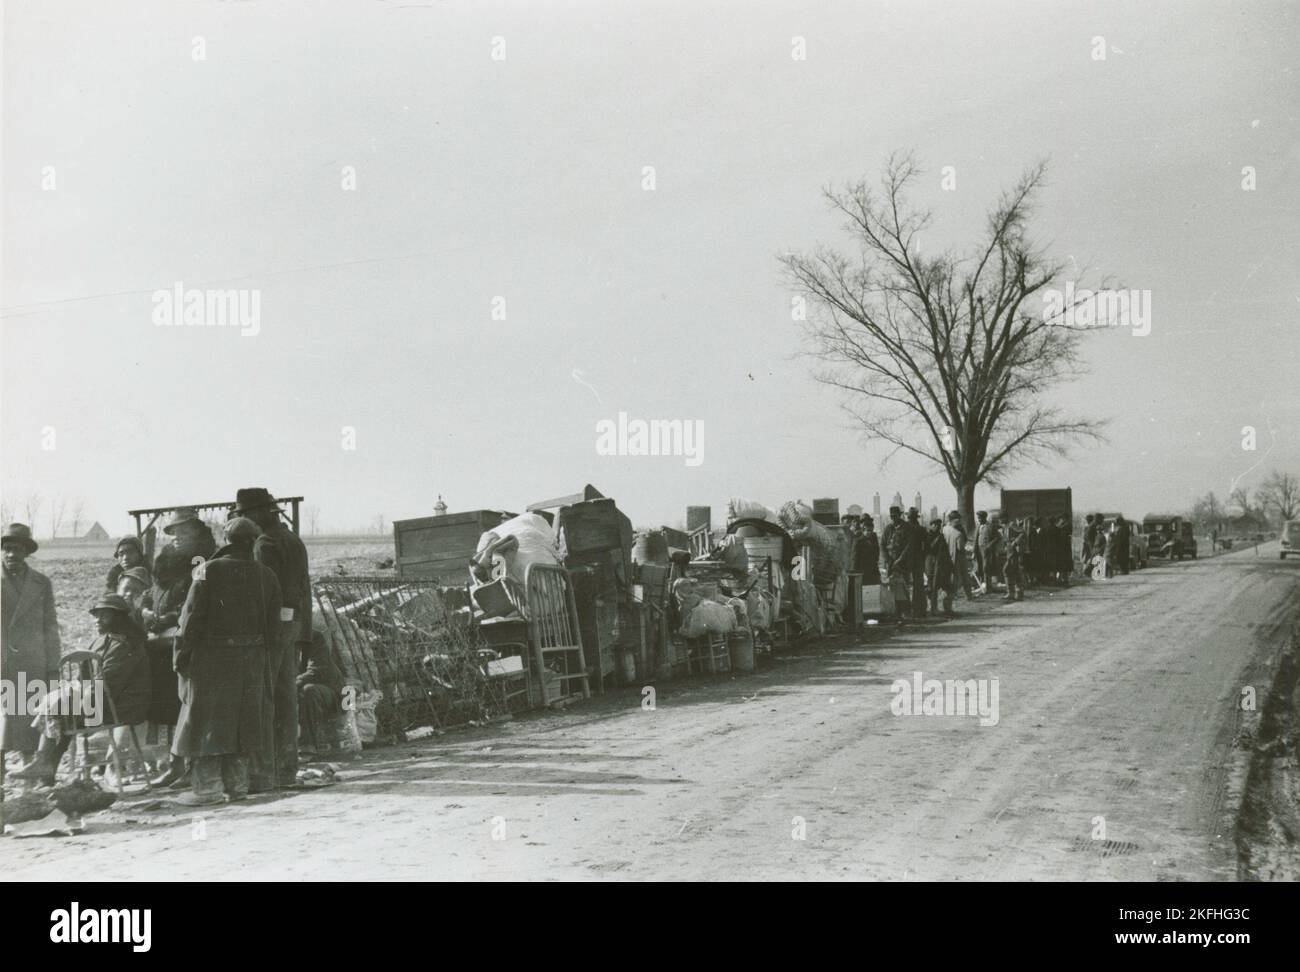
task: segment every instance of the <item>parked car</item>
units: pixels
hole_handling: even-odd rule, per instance
[[[1180,559],[1186,555],[1197,560],[1197,542],[1193,533],[1193,525],[1181,515],[1173,514],[1149,514],[1143,518],[1142,531],[1147,536],[1150,556],[1167,556],[1171,559]]]
[[[1145,568],[1149,562],[1149,546],[1147,537],[1142,529],[1134,520],[1126,520],[1130,529],[1130,564],[1135,569]],[[1112,526],[1120,517],[1120,513],[1102,513],[1104,531],[1108,533]]]
[[[1295,555],[1300,556],[1300,520],[1289,520],[1282,527],[1280,542],[1281,548],[1279,558],[1285,560],[1288,555]]]

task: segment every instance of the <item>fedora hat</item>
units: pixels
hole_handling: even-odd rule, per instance
[[[237,515],[254,510],[269,508],[279,511],[280,507],[274,497],[267,489],[260,487],[237,489],[236,503],[232,512]]]
[[[163,528],[163,532],[169,535],[174,534],[175,530],[182,524],[188,522],[193,522],[202,526],[202,521],[194,508],[179,508],[174,511],[170,520]]]
[[[110,610],[120,612],[126,614],[130,614],[130,606],[124,598],[116,594],[106,594],[99,597],[94,603],[88,611],[93,614],[98,611],[105,610]]]
[[[25,548],[28,554],[34,553],[38,549],[38,545],[32,537],[31,528],[24,524],[15,522],[6,527],[0,541],[17,543]]]

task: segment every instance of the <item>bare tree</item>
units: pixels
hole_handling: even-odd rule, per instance
[[[67,499],[60,495],[55,497],[51,502],[50,514],[51,532],[51,537],[57,537],[65,516],[67,505]]]
[[[317,506],[313,505],[306,508],[306,516],[310,535],[317,535],[319,531],[319,524],[320,512]]]
[[[1294,519],[1300,512],[1300,479],[1290,474],[1274,470],[1264,481],[1256,493],[1262,507],[1274,510],[1283,522]]]
[[[809,255],[787,254],[780,258],[795,288],[814,305],[805,325],[811,356],[826,366],[815,378],[845,393],[845,408],[865,432],[895,446],[881,465],[904,449],[941,466],[957,492],[958,508],[968,526],[973,524],[974,489],[981,482],[997,483],[1018,465],[1065,454],[1080,439],[1100,439],[1104,422],[1061,414],[1043,395],[1056,383],[1079,374],[1078,331],[1072,312],[1086,298],[1048,314],[1040,308],[1050,284],[1062,277],[1066,265],[1051,259],[1029,239],[1028,225],[1035,196],[1044,183],[1045,163],[1031,167],[989,212],[984,236],[968,255],[920,256],[917,236],[930,225],[931,213],[912,210],[905,196],[920,170],[912,155],[893,155],[885,168],[879,193],[862,181],[824,193],[830,205],[843,216],[860,254],[852,259],[823,246]]]
[[[26,524],[34,529],[36,518],[44,502],[43,497],[35,493],[27,493],[22,502]]]
[[[1222,523],[1227,517],[1227,512],[1212,490],[1206,496],[1196,500],[1193,506],[1192,514],[1194,521],[1204,529],[1222,530]]]
[[[0,500],[0,524],[6,526],[13,522],[13,508],[7,500]]]
[[[1244,522],[1253,523],[1256,519],[1256,514],[1250,500],[1248,491],[1243,487],[1239,486],[1230,491],[1229,502],[1236,505],[1241,511],[1240,516]]]
[[[79,497],[74,500],[71,512],[71,518],[72,534],[74,538],[80,536],[81,532],[81,527],[85,519],[85,500]]]
[[[376,515],[375,522],[375,533],[382,535],[385,533],[385,515],[381,513]]]

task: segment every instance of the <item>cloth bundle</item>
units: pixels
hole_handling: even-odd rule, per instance
[[[728,500],[727,511],[727,522],[730,523],[738,519],[749,518],[761,519],[773,523],[779,523],[778,519],[770,509],[762,504],[757,502],[737,497]]]

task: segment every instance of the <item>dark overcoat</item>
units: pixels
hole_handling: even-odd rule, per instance
[[[247,755],[272,748],[268,655],[278,636],[281,592],[274,572],[252,560],[251,544],[223,548],[197,572],[182,609],[174,659],[182,703],[172,750],[178,756]]]
[[[149,660],[142,630],[129,633],[112,632],[104,635],[89,649],[100,655],[100,673],[107,691],[111,696],[116,716],[116,725],[132,725],[147,721],[151,697],[151,676]],[[104,715],[107,723],[112,717],[106,698]]]
[[[0,677],[16,685],[21,673],[29,680],[51,680],[58,676],[61,647],[52,586],[48,577],[26,565],[16,577],[0,568],[0,623],[4,632],[0,642]],[[39,743],[40,731],[32,727],[32,716],[19,713],[5,715],[0,711],[0,750],[34,751]]]

